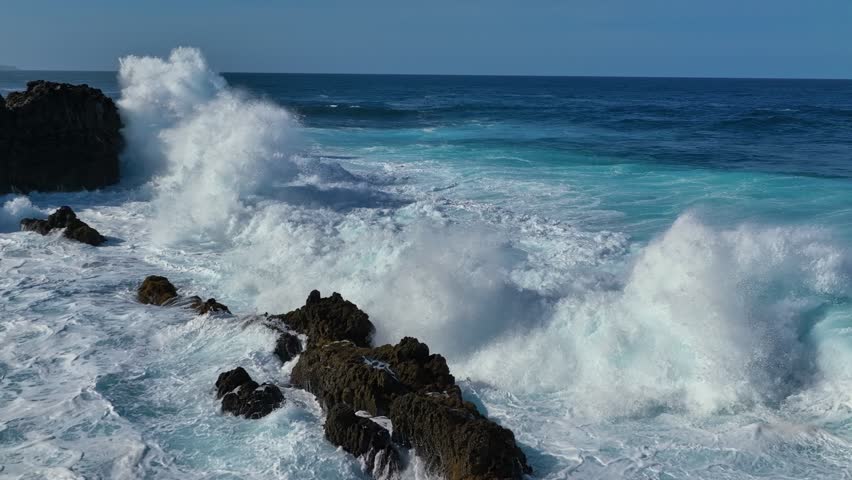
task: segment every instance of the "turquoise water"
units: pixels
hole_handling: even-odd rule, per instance
[[[122,185],[97,192],[6,197],[0,221],[1,321],[0,474],[49,478],[359,478],[359,463],[322,441],[322,412],[308,394],[287,389],[288,407],[256,423],[220,415],[211,391],[217,373],[241,363],[256,377],[286,385],[291,365],[280,365],[271,354],[273,335],[248,323],[255,312],[283,312],[300,305],[311,288],[340,292],[371,314],[382,343],[412,334],[446,355],[468,398],[516,434],[539,478],[848,478],[852,461],[852,332],[850,240],[852,236],[852,81],[215,74],[195,50],[178,50],[168,59],[124,59],[120,73],[0,72],[0,93],[22,88],[28,79],[87,82],[117,99],[127,126]],[[214,296],[228,304],[238,317],[218,319],[136,305],[133,286],[150,273],[165,274],[188,292]],[[44,213],[66,203],[112,240],[99,250],[15,231],[19,217]],[[427,478],[415,460],[403,477]]]

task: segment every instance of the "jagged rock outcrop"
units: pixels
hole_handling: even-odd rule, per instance
[[[328,409],[326,421],[324,427],[325,437],[332,443],[341,447],[346,451],[362,460],[366,471],[376,478],[388,479],[393,477],[400,469],[400,457],[398,451],[392,442],[390,432],[369,418],[361,417],[349,406],[344,404],[337,404]]]
[[[358,346],[368,347],[375,329],[367,314],[359,309],[351,302],[344,300],[340,294],[335,292],[331,297],[322,298],[319,292],[314,289],[308,297],[305,306],[286,314],[269,317],[271,321],[280,321],[292,329],[308,336],[309,347],[314,344],[318,345],[332,341],[347,340]]]
[[[531,472],[523,453],[516,444],[513,433],[482,416],[472,405],[460,406],[452,396],[436,392],[428,394],[408,394],[396,399],[392,405],[390,415],[394,428],[394,440],[402,445],[414,447],[431,470],[442,472],[448,479],[455,480],[518,479]]]
[[[117,183],[119,179],[119,156],[124,144],[120,131],[122,124],[118,111],[113,101],[99,90],[85,85],[72,85],[38,80],[27,83],[27,91],[10,93],[5,100],[0,97],[0,193],[39,191],[68,191],[99,188]]]
[[[428,345],[408,336],[397,344],[369,347],[373,327],[366,314],[336,293],[326,299],[314,290],[303,307],[288,314],[269,318],[284,323],[287,328],[309,336],[308,347],[300,356],[291,373],[291,384],[314,393],[327,413],[326,438],[363,459],[369,473],[385,478],[394,474],[400,467],[393,442],[404,448],[414,447],[431,470],[451,480],[519,479],[531,471],[511,432],[484,417],[472,403],[465,401],[443,356],[429,353]],[[365,411],[370,416],[388,416],[394,432],[389,446],[375,428],[376,422],[356,415],[355,411]],[[380,465],[381,475],[377,473],[375,460],[380,453],[397,459]]]
[[[283,332],[279,336],[276,342],[276,346],[274,352],[284,364],[298,355],[302,353],[302,347],[301,342],[297,336],[287,332]]]
[[[200,297],[194,296],[187,298],[181,299],[177,292],[177,288],[165,277],[153,275],[145,278],[137,290],[137,299],[140,303],[160,306],[171,305],[176,305],[187,306],[193,309],[199,314],[216,313],[231,313],[228,307],[218,302],[213,297],[205,301]]]
[[[365,410],[374,415],[388,415],[392,403],[397,397],[413,392],[448,392],[462,405],[461,393],[442,356],[429,354],[428,346],[413,338],[407,337],[397,345],[387,345],[376,348],[359,347],[348,341],[331,342],[316,348],[310,348],[303,353],[291,374],[292,385],[306,389],[317,396],[322,404],[330,406],[340,403],[348,404],[359,410]]]
[[[62,206],[52,214],[45,220],[28,218],[21,220],[21,229],[25,231],[33,231],[42,235],[46,235],[56,229],[64,229],[63,236],[69,239],[95,246],[105,243],[106,239],[99,232],[84,222],[78,219],[76,215],[70,207],[66,206]]]
[[[222,411],[251,419],[256,419],[264,417],[283,404],[285,400],[281,391],[277,386],[268,383],[260,384],[251,379],[250,375],[241,367],[220,374],[215,384],[217,391],[217,398],[222,399]]]
[[[338,404],[350,405],[357,410],[365,410],[374,415],[387,415],[392,401],[397,397],[409,392],[409,388],[400,381],[390,367],[371,357],[373,350],[369,348],[358,347],[347,341],[338,341],[319,346],[310,347],[301,355],[291,374],[291,383],[314,394],[326,409]]]

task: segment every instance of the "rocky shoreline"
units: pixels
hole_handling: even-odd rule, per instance
[[[303,389],[315,396],[325,413],[324,438],[360,460],[365,472],[377,479],[397,479],[413,454],[421,458],[429,471],[451,480],[516,480],[532,472],[525,455],[516,443],[513,433],[485,417],[471,402],[466,401],[444,358],[415,338],[405,337],[395,345],[373,346],[374,326],[367,314],[336,292],[326,298],[314,289],[302,307],[284,314],[260,316],[265,326],[278,333],[273,353],[282,363],[294,362],[288,387]],[[119,182],[118,156],[123,145],[120,119],[114,103],[100,91],[89,87],[38,81],[28,83],[27,92],[15,92],[0,100],[0,193],[90,189]],[[223,412],[251,419],[260,419],[288,402],[281,388],[273,382],[257,383],[243,367],[225,366],[213,385]],[[189,308],[200,314],[231,316],[229,308],[214,299],[180,295],[177,288],[165,277],[153,275],[143,279],[136,292],[136,301],[157,307]],[[108,239],[77,217],[71,208],[64,205],[45,219],[25,218],[20,229],[46,235],[61,231],[64,238],[94,246],[103,245]]]
[[[394,345],[371,346],[374,327],[367,314],[337,293],[325,298],[314,289],[303,306],[286,314],[261,316],[265,325],[279,334],[274,351],[282,362],[295,361],[288,386],[306,390],[316,397],[326,415],[324,431],[327,440],[360,460],[365,472],[378,479],[396,479],[412,454],[421,458],[429,471],[451,480],[514,480],[532,472],[525,455],[516,443],[513,433],[485,417],[472,403],[465,400],[442,355],[431,353],[427,345],[409,336]],[[216,398],[221,400],[222,411],[249,419],[262,418],[288,401],[280,387],[270,382],[259,384],[241,366],[220,373],[215,382]],[[163,306],[180,305],[177,289],[164,277],[150,276],[141,283],[136,295],[140,302]],[[196,308],[199,313],[209,312]]]

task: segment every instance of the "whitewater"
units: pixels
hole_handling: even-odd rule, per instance
[[[276,335],[252,320],[256,314],[286,312],[302,305],[311,289],[341,293],[369,314],[377,329],[376,345],[413,335],[446,357],[466,396],[491,418],[514,432],[538,479],[656,479],[849,478],[852,472],[851,168],[852,86],[832,85],[829,99],[808,96],[785,84],[777,88],[780,106],[753,92],[733,102],[741,87],[661,84],[668,97],[617,86],[576,84],[566,93],[544,80],[488,80],[387,78],[371,94],[364,79],[294,77],[301,90],[275,93],[275,78],[218,75],[195,48],[178,48],[167,58],[129,56],[121,59],[117,77],[100,86],[119,103],[127,143],[120,185],[97,192],[6,195],[0,205],[0,478],[365,479],[357,460],[323,440],[323,412],[310,394],[287,388],[285,407],[258,421],[222,415],[212,387],[218,373],[242,364],[254,377],[286,385],[293,362],[282,365],[272,353]],[[226,302],[237,317],[198,316],[189,310],[152,308],[135,302],[135,290],[145,275],[167,275],[182,291]],[[66,204],[110,240],[99,248],[18,231],[20,218],[45,215]],[[684,135],[676,115],[698,104],[720,120]],[[416,460],[403,474],[408,480],[429,478]],[[0,79],[5,93],[23,84],[11,76]],[[455,95],[440,82],[470,89]],[[603,109],[593,125],[589,103]]]

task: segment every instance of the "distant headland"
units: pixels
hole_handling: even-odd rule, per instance
[[[14,66],[8,65],[4,65],[0,64],[0,71],[13,71],[18,70],[18,68]]]

